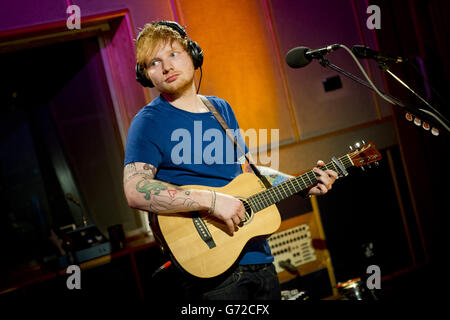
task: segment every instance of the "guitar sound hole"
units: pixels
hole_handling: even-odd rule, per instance
[[[252,217],[253,217],[253,213],[250,206],[246,200],[240,199],[240,200],[243,204],[246,211],[245,215],[246,217],[245,219],[240,222],[244,225],[251,221]]]

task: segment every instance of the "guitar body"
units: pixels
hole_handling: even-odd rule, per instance
[[[183,269],[195,276],[201,278],[208,278],[220,275],[232,266],[238,258],[247,242],[251,239],[258,236],[267,236],[277,231],[281,223],[281,217],[275,204],[282,200],[317,184],[316,173],[310,171],[288,180],[268,189],[263,184],[256,175],[249,173],[244,173],[238,176],[226,186],[219,188],[191,185],[180,187],[184,189],[196,189],[213,190],[217,192],[227,194],[243,201],[247,214],[245,221],[233,235],[229,235],[225,223],[206,212],[187,212],[168,215],[152,215],[152,221],[157,224],[153,230],[160,243],[170,250],[172,256]],[[342,176],[348,175],[346,169],[352,167],[360,167],[381,160],[381,155],[373,143],[357,143],[354,150],[338,159],[333,157],[331,162],[325,165],[323,169],[334,170]]]
[[[255,213],[251,212],[246,222],[232,235],[228,233],[225,223],[206,212],[199,212],[201,219],[212,237],[215,247],[210,247],[202,238],[196,227],[191,213],[185,212],[172,215],[156,215],[159,230],[173,257],[182,268],[194,276],[202,278],[208,278],[220,275],[233,265],[241,253],[246,243],[252,238],[258,236],[269,235],[277,231],[281,223],[281,217],[275,204]],[[217,192],[227,194],[239,199],[244,200],[253,195],[266,189],[258,177],[250,173],[243,173],[224,187],[217,188],[193,185],[183,186],[182,189],[196,189],[213,190]]]

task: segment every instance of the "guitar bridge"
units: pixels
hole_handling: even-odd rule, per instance
[[[198,212],[191,212],[194,225],[198,233],[203,241],[207,244],[210,249],[211,249],[217,246],[216,245],[209,230]]]

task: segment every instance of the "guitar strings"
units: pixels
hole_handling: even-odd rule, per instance
[[[316,184],[317,182],[316,176],[314,172],[310,171],[308,172],[286,181],[278,185],[251,196],[247,200],[253,212],[257,212],[279,201],[303,190],[312,185]],[[338,159],[345,168],[350,168],[353,164],[348,155],[344,155]],[[325,170],[333,170],[339,172],[339,170],[334,162],[330,162],[324,166]],[[309,180],[309,184],[305,181],[305,177]],[[278,198],[277,194],[282,195]],[[282,193],[286,194],[284,197]],[[297,186],[294,186],[296,182]]]

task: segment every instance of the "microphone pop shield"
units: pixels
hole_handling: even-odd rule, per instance
[[[292,68],[301,68],[307,65],[311,62],[312,59],[307,56],[306,52],[310,51],[310,49],[306,47],[298,47],[291,49],[286,55],[286,63]]]

